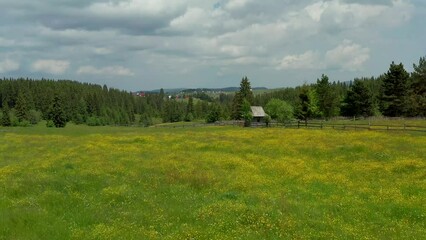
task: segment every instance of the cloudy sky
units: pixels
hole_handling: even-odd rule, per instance
[[[0,76],[66,79],[95,83],[128,90],[185,87],[219,87],[238,86],[242,76],[248,76],[253,86],[263,86],[271,88],[292,86],[313,82],[324,73],[332,80],[346,81],[360,76],[376,76],[386,71],[392,61],[402,62],[410,72],[413,64],[426,54],[426,1],[420,0],[193,0],[0,0]]]

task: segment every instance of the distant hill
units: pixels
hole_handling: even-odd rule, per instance
[[[167,89],[163,89],[165,93],[185,93],[204,92],[234,92],[239,91],[240,88],[238,87],[226,87],[224,88],[181,88]],[[139,91],[137,92],[154,93],[159,93],[160,91],[160,89],[154,89],[156,90],[146,91]],[[268,90],[268,88],[264,87],[256,87],[252,89],[255,90]]]

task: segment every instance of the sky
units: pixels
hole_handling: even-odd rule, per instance
[[[266,87],[271,88],[292,87],[306,83],[312,83],[323,74],[328,75],[331,81],[348,81],[358,77],[377,76],[387,71],[391,62],[402,63],[411,72],[413,63],[417,63],[420,57],[426,56],[426,1],[422,0],[214,0],[14,0],[0,0],[0,77],[21,77],[57,79],[67,79],[98,84],[131,91],[165,88],[196,88],[201,87],[214,88],[238,86],[243,76],[247,76],[253,87]]]

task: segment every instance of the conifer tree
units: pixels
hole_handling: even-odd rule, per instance
[[[306,124],[308,120],[308,119],[313,118],[320,116],[320,112],[318,106],[318,100],[316,90],[306,85],[303,85],[301,89],[299,95],[299,101],[297,109],[297,115],[299,119],[304,120]]]
[[[242,118],[241,113],[241,111],[243,99],[241,96],[240,92],[236,92],[233,99],[232,106],[232,113],[231,115],[232,119],[239,120]]]
[[[413,64],[414,71],[411,76],[409,83],[409,98],[410,112],[412,116],[419,116],[426,117],[426,57],[422,57],[419,61],[419,65]]]
[[[382,107],[382,111],[385,116],[393,117],[397,117],[402,116],[407,112],[407,95],[409,74],[404,68],[402,63],[396,65],[393,61],[388,71],[385,75],[382,85],[382,95],[381,99]]]
[[[29,119],[29,109],[30,111],[25,95],[21,92],[18,93],[17,101],[15,106],[16,116],[19,122],[21,122]]]
[[[240,84],[240,88],[239,92],[236,92],[233,100],[232,109],[232,118],[238,120],[242,119],[242,113],[243,115],[242,108],[245,99],[250,105],[254,103],[254,96],[251,87],[250,83],[247,77],[243,77]]]
[[[339,100],[337,95],[329,81],[329,77],[323,74],[321,78],[322,79],[317,79],[316,90],[316,91],[318,95],[318,104],[319,110],[323,116],[327,119],[331,117],[336,116],[338,113],[338,108]]]
[[[241,82],[240,85],[240,94],[242,99],[246,99],[249,103],[249,104],[253,104],[254,102],[254,96],[251,87],[251,85],[247,77],[243,77]]]
[[[185,115],[184,120],[188,122],[192,121],[194,117],[194,109],[193,98],[191,95],[188,100],[186,111]]]
[[[363,116],[365,117],[373,115],[373,106],[372,95],[370,89],[366,85],[364,81],[360,80],[355,80],[353,85],[347,93],[344,101],[344,105],[342,108],[342,114],[346,116],[354,116],[358,117]]]
[[[58,128],[62,128],[66,126],[66,116],[63,110],[61,100],[59,96],[55,96],[52,104],[50,110],[49,116],[49,120],[53,121],[54,125]]]
[[[9,109],[8,104],[3,104],[2,112],[2,116],[0,125],[5,126],[11,126],[11,122],[9,113]]]

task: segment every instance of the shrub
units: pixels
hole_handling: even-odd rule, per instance
[[[91,116],[93,117],[89,117],[86,121],[86,124],[89,126],[101,126],[102,124],[101,125],[101,120],[97,117]]]
[[[29,113],[29,122],[34,125],[40,122],[41,121],[41,117],[42,113],[39,111],[34,110],[30,110]]]
[[[46,123],[46,127],[51,128],[55,127],[55,125],[53,121],[51,120],[47,120]]]
[[[153,121],[151,117],[147,114],[145,113],[141,115],[139,123],[144,127],[148,127],[152,125],[153,125]]]
[[[284,122],[292,119],[293,117],[293,108],[291,105],[284,101],[279,99],[272,99],[266,104],[265,108],[266,112],[270,115],[272,119],[276,119],[279,122],[284,123]]]

